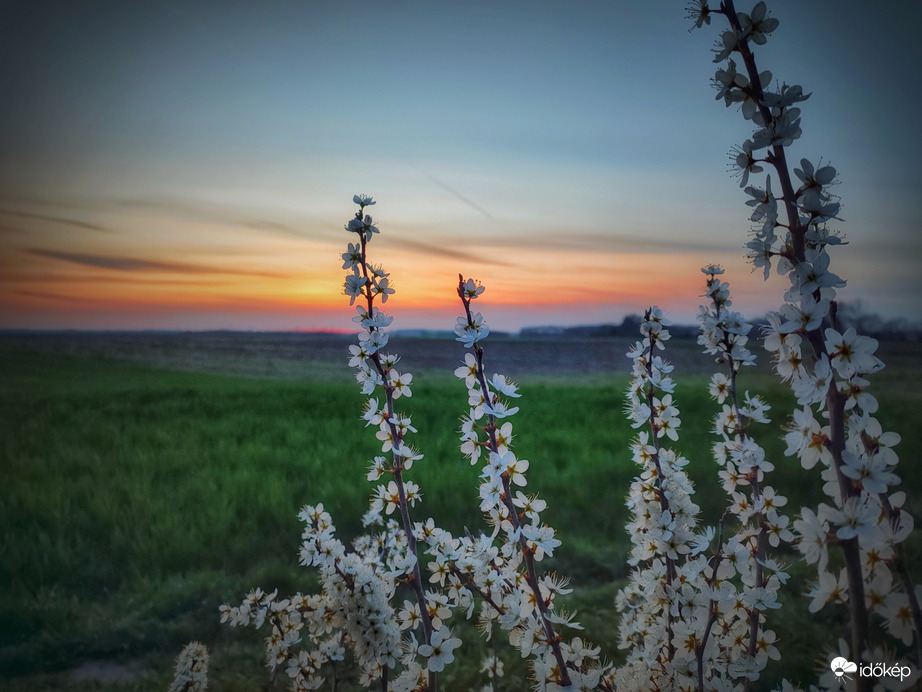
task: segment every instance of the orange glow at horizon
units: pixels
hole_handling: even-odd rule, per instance
[[[163,203],[151,210],[121,209],[106,214],[99,227],[131,232],[64,234],[37,221],[31,226],[28,245],[12,248],[0,277],[0,328],[160,328],[172,319],[191,329],[235,328],[347,329],[355,313],[343,291],[342,254],[355,239],[332,220],[315,220],[308,224],[272,220],[256,223],[247,208],[168,206]],[[700,266],[718,261],[731,268],[744,264],[738,251],[713,254],[664,246],[654,240],[648,250],[637,237],[576,230],[570,233],[543,227],[539,236],[467,235],[451,226],[429,229],[422,242],[412,219],[394,219],[395,232],[384,231],[368,244],[368,262],[384,267],[397,293],[382,308],[397,319],[397,325],[449,329],[461,307],[456,292],[459,274],[482,282],[487,291],[477,305],[490,322],[492,310],[498,325],[607,323],[657,304],[690,323],[704,288]],[[765,292],[760,275],[730,276],[735,294],[756,303]]]
[[[354,313],[342,291],[344,276],[339,255],[346,249],[331,242],[273,238],[270,242],[244,237],[233,253],[183,252],[183,247],[144,247],[144,253],[128,248],[116,255],[104,247],[81,248],[81,253],[34,251],[0,280],[3,293],[0,321],[14,327],[26,315],[67,313],[79,324],[79,315],[97,316],[87,321],[87,328],[98,328],[103,316],[175,314],[193,316],[224,315],[230,323],[234,314],[310,320],[313,328],[342,329]],[[392,248],[380,239],[369,245],[369,259],[384,266],[397,293],[381,308],[405,322],[437,314],[454,314],[460,307],[455,290],[459,273],[482,282],[487,289],[477,308],[488,312],[493,307],[508,315],[510,309],[541,323],[561,317],[542,317],[542,310],[565,314],[570,320],[598,320],[598,315],[640,312],[651,303],[693,314],[704,284],[698,267],[716,260],[733,261],[734,255],[718,257],[688,253],[611,253],[581,249],[516,247],[514,252],[487,246],[465,248],[465,254],[486,259],[480,262]],[[198,228],[195,239],[200,245],[211,229]],[[432,328],[450,328],[449,322]]]

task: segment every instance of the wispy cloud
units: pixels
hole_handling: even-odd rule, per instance
[[[52,300],[68,302],[87,303],[97,302],[94,300],[71,295],[66,295],[46,292],[19,290],[14,292],[17,295],[46,300]]]
[[[478,212],[486,218],[492,220],[494,217],[482,207],[463,195],[453,188],[433,175],[429,174],[428,176],[429,180],[458,199]]]
[[[305,238],[312,237],[312,234],[289,225],[271,221],[259,220],[248,220],[244,221],[239,221],[240,225],[257,230],[263,230],[280,233],[286,235],[301,238]]]
[[[100,212],[111,212],[119,209],[140,212],[153,212],[184,220],[203,221],[269,232],[296,238],[316,238],[325,234],[317,231],[318,223],[306,218],[302,229],[298,223],[288,223],[267,216],[262,212],[226,204],[216,205],[205,202],[196,202],[171,198],[147,198],[70,200],[21,196],[0,195],[0,202],[15,206],[22,205],[53,210]],[[0,215],[39,220],[72,225],[96,231],[112,232],[111,229],[72,217],[6,208],[0,208]],[[0,232],[20,230],[16,227],[0,228]]]
[[[282,235],[304,239],[330,239],[342,241],[348,234],[335,230],[336,226],[306,221],[305,228],[310,227],[310,231],[300,229],[292,224],[259,217],[246,210],[226,206],[214,207],[210,205],[171,199],[131,199],[118,202],[126,208],[143,210],[152,210],[190,219],[209,221],[270,232]],[[507,263],[449,248],[448,244],[439,245],[402,237],[396,234],[388,234],[388,242],[391,246],[400,247],[427,255],[500,266],[511,266]]]
[[[401,247],[421,253],[436,256],[476,263],[500,266],[513,266],[509,263],[491,259],[482,255],[477,255],[437,245],[433,245],[392,235],[388,239],[388,243],[392,246],[397,247]]]
[[[177,277],[165,278],[156,278],[150,275],[140,274],[107,273],[88,275],[75,275],[71,273],[50,273],[46,271],[27,273],[12,271],[5,271],[0,274],[0,284],[69,284],[73,285],[90,284],[115,284],[149,286],[186,286],[209,287],[232,286],[236,280],[231,278],[223,279],[198,279]]]
[[[612,252],[652,253],[676,253],[687,252],[691,253],[728,252],[726,244],[706,240],[666,238],[650,235],[641,235],[613,232],[593,231],[557,232],[538,233],[529,236],[528,243],[532,247],[596,249]]]
[[[609,231],[552,229],[545,227],[517,228],[508,225],[503,233],[490,234],[482,231],[460,235],[455,232],[442,236],[447,247],[460,245],[502,249],[523,247],[553,251],[580,251],[589,250],[608,253],[652,254],[681,253],[725,253],[729,251],[739,254],[740,250],[715,241],[700,239],[663,238],[653,234],[646,235]]]
[[[215,267],[184,263],[149,260],[130,257],[79,253],[32,248],[26,250],[29,254],[63,261],[90,267],[122,271],[151,271],[168,272],[184,274],[224,274],[245,275],[276,278],[287,278],[281,274],[221,267]]]
[[[44,214],[7,209],[0,209],[0,215],[18,218],[37,220],[72,226],[83,229],[107,233],[113,233],[113,230],[93,223],[89,223],[76,218],[56,216]]]
[[[167,198],[133,198],[113,201],[113,206],[139,211],[164,213],[173,217],[189,220],[212,222],[226,225],[270,232],[276,234],[303,239],[312,239],[333,234],[317,230],[319,224],[305,221],[305,227],[310,227],[310,231],[299,228],[296,224],[286,223],[276,219],[264,218],[262,214],[228,205],[214,205]]]
[[[0,194],[0,204],[9,205],[16,207],[24,206],[29,207],[49,208],[58,210],[96,212],[107,210],[112,206],[99,200],[95,200],[40,197],[20,194],[8,195]]]

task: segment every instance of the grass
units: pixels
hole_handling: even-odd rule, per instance
[[[353,384],[329,375],[295,381],[164,370],[109,359],[0,348],[0,471],[5,489],[0,498],[0,549],[0,686],[9,690],[97,689],[96,683],[74,683],[69,672],[91,661],[121,664],[134,673],[132,680],[106,689],[166,689],[174,658],[186,641],[200,638],[212,651],[212,685],[215,689],[248,690],[266,685],[259,636],[250,631],[233,631],[217,623],[218,604],[238,601],[254,585],[290,593],[311,588],[311,572],[297,567],[298,511],[303,504],[323,502],[343,537],[355,535],[372,486],[363,479],[367,462],[378,450],[373,434],[358,422],[363,399]],[[584,635],[614,658],[617,624],[611,600],[626,575],[625,493],[634,472],[627,447],[633,435],[621,412],[626,375],[589,378],[523,378],[521,410],[515,419],[517,454],[530,460],[529,487],[550,503],[544,518],[558,529],[563,545],[548,566],[570,576],[577,589],[571,599],[587,629]],[[478,470],[462,460],[454,430],[467,400],[463,384],[444,375],[417,374],[412,398],[399,401],[420,431],[414,441],[427,456],[410,472],[425,494],[415,518],[433,517],[453,533],[482,526],[475,502]],[[711,470],[709,422],[715,407],[704,391],[705,376],[696,375],[682,382],[675,395],[682,410],[680,449],[688,456],[705,522],[715,522],[726,502]],[[902,433],[903,487],[916,491],[922,484],[919,437],[909,434],[919,423],[920,371],[914,351],[894,354],[898,366],[880,377],[881,417],[887,427]],[[818,647],[835,644],[844,611],[808,616],[802,594],[810,571],[796,563],[786,599],[800,601],[773,624],[786,644],[783,674],[808,676]],[[790,514],[819,496],[819,478],[783,456],[783,444],[769,425],[762,441],[777,464],[775,486],[789,497]],[[457,664],[445,678],[445,689],[471,689],[479,682],[475,672],[488,648],[470,627],[460,625],[467,635]],[[745,385],[766,393],[777,415],[791,408],[791,398],[769,376],[756,373]],[[505,644],[499,648],[509,672],[506,689],[525,689],[524,664]],[[919,516],[921,496],[910,491],[910,510]],[[918,534],[911,539],[913,556],[922,553]]]

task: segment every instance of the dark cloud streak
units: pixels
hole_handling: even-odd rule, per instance
[[[128,257],[66,252],[36,248],[26,249],[29,254],[37,256],[59,260],[90,267],[121,271],[151,271],[170,272],[184,274],[223,274],[246,275],[273,278],[286,278],[286,275],[264,272],[211,267],[184,263],[155,261]]]
[[[259,213],[253,213],[228,205],[199,204],[176,199],[150,198],[139,198],[86,201],[63,201],[24,196],[0,196],[0,200],[14,204],[23,204],[54,209],[109,212],[119,208],[135,211],[164,213],[175,218],[198,221],[203,221],[269,232],[302,239],[311,238],[323,235],[302,230],[292,225],[260,217]],[[69,217],[0,208],[0,215],[34,219],[72,225],[91,230],[112,233],[111,229]]]
[[[52,300],[69,302],[88,303],[98,302],[91,299],[82,298],[70,295],[65,295],[35,291],[26,291],[20,290],[15,292],[14,294],[34,298],[38,298],[46,300]]]
[[[303,231],[291,225],[272,220],[262,218],[233,207],[191,203],[173,199],[140,199],[115,200],[114,204],[123,208],[146,211],[164,212],[174,217],[198,221],[203,221],[269,232],[299,239],[311,239],[329,234]]]
[[[13,284],[33,284],[37,283],[48,284],[122,284],[150,286],[191,286],[210,287],[234,285],[234,279],[187,279],[177,278],[161,279],[143,275],[127,276],[115,274],[96,274],[91,276],[79,275],[42,273],[38,274],[17,274],[10,271],[4,271],[0,276],[0,283]]]
[[[106,233],[113,233],[114,231],[108,228],[76,219],[29,212],[25,212],[7,209],[0,209],[0,215],[29,219],[38,220],[72,226],[83,229]]]

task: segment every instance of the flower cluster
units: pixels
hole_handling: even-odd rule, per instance
[[[267,594],[259,588],[248,594],[240,606],[233,607],[226,604],[221,607],[221,620],[235,626],[270,627],[270,633],[266,640],[266,661],[270,670],[284,669],[291,681],[291,690],[318,690],[325,680],[319,673],[325,663],[344,660],[346,642],[351,645],[366,685],[378,679],[400,654],[400,633],[394,624],[393,610],[389,602],[395,588],[395,575],[403,575],[406,559],[406,542],[394,521],[380,535],[358,539],[351,553],[335,537],[330,515],[319,506],[305,506],[298,516],[306,523],[300,553],[300,564],[319,568],[321,593],[309,595],[299,593],[289,598],[279,598],[277,591]]]
[[[556,631],[562,628],[583,629],[566,612],[556,606],[554,597],[571,593],[566,581],[554,575],[540,575],[536,565],[560,545],[553,528],[540,519],[547,503],[534,494],[523,493],[529,461],[517,457],[511,449],[514,428],[508,419],[519,410],[509,402],[519,396],[517,385],[500,373],[486,379],[481,342],[489,332],[481,314],[472,312],[470,303],[484,291],[483,286],[462,277],[457,288],[465,310],[455,329],[458,339],[471,349],[455,373],[468,387],[469,412],[461,421],[461,450],[474,466],[483,461],[479,492],[480,506],[492,531],[489,535],[454,537],[430,524],[417,526],[418,535],[429,545],[431,580],[447,586],[452,604],[465,608],[470,618],[480,598],[479,618],[482,629],[491,637],[494,627],[509,632],[509,641],[525,657],[532,657],[532,673],[539,690],[571,689],[576,690],[611,689],[611,669],[599,660],[600,649],[590,646],[577,637],[565,643]],[[490,664],[491,678],[497,678],[501,667],[495,659]]]
[[[444,621],[460,601],[437,590],[426,590],[417,554],[417,537],[424,533],[410,518],[410,508],[422,499],[420,487],[403,476],[422,456],[406,439],[416,431],[409,416],[395,410],[396,400],[412,396],[412,374],[397,369],[399,356],[385,351],[389,338],[385,329],[393,320],[376,306],[395,292],[384,269],[367,261],[367,245],[379,231],[365,210],[376,202],[366,195],[356,195],[353,199],[360,209],[344,228],[357,236],[343,255],[344,291],[357,311],[352,320],[362,329],[356,344],[349,347],[349,363],[366,398],[362,418],[366,427],[374,426],[382,451],[370,462],[367,477],[372,482],[388,478],[374,489],[363,523],[369,531],[347,547],[336,538],[331,518],[321,505],[305,507],[299,516],[306,524],[300,554],[300,564],[319,570],[319,594],[283,598],[256,589],[238,607],[222,606],[222,620],[234,625],[269,626],[272,631],[266,640],[267,665],[274,671],[284,667],[294,690],[317,689],[322,683],[321,669],[325,664],[343,660],[346,646],[351,648],[363,685],[380,684],[385,689],[408,692],[435,688],[435,675],[454,659],[453,651],[461,644]],[[408,589],[413,596],[398,607],[393,603]],[[437,531],[430,519],[426,525],[431,532]]]
[[[619,689],[740,689],[758,679],[769,658],[779,659],[775,633],[763,627],[765,611],[779,607],[777,592],[788,576],[767,554],[767,548],[792,539],[788,519],[777,510],[787,501],[764,483],[764,474],[774,468],[747,432],[750,422],[766,422],[767,404],[747,394],[742,405],[736,399],[736,376],[742,366],[755,361],[746,344],[750,327],[738,313],[730,311],[729,286],[717,278],[724,270],[706,266],[708,306],[702,306],[700,343],[727,370],[712,377],[711,392],[723,407],[715,419],[714,430],[720,439],[714,446],[723,484],[732,502],[723,516],[734,515],[740,524],[737,533],[724,542],[722,519],[719,534],[712,526],[696,534],[698,508],[692,501],[693,490],[685,470],[688,460],[659,444],[664,437],[678,440],[679,412],[672,399],[672,366],[659,354],[670,336],[660,309],[649,308],[640,327],[643,338],[630,350],[634,375],[627,394],[627,416],[633,427],[642,428],[631,450],[641,473],[633,482],[627,503],[633,518],[627,527],[633,543],[629,563],[635,567],[627,587],[618,594],[616,605],[622,614],[620,646],[631,650],[616,679]],[[713,555],[706,554],[717,533],[716,549]]]
[[[632,445],[633,460],[639,466],[639,474],[632,482],[627,500],[632,519],[626,526],[632,545],[628,563],[633,566],[628,585],[617,595],[616,606],[621,615],[619,647],[629,649],[626,664],[617,671],[616,685],[619,690],[692,689],[695,683],[696,650],[702,638],[707,618],[707,602],[703,577],[708,561],[701,554],[707,545],[695,535],[699,507],[692,502],[693,489],[685,470],[687,459],[661,445],[662,439],[678,440],[679,412],[672,398],[675,384],[670,375],[674,367],[660,355],[670,337],[667,321],[659,308],[654,306],[646,311],[640,329],[642,337],[627,354],[633,360],[633,377],[627,392],[626,414],[633,428],[647,428],[639,432]]]
[[[356,378],[366,396],[382,390],[383,402],[372,396],[367,399],[363,418],[368,426],[377,426],[382,455],[376,456],[370,465],[367,477],[372,482],[388,476],[392,479],[377,487],[364,521],[368,525],[381,525],[383,516],[398,511],[402,521],[402,535],[407,547],[400,563],[402,572],[393,576],[406,579],[412,588],[415,598],[404,602],[396,611],[395,621],[405,637],[402,673],[389,684],[395,690],[431,689],[435,687],[436,674],[455,658],[453,652],[461,643],[445,623],[453,607],[466,604],[465,596],[456,590],[442,591],[443,582],[430,591],[426,589],[418,557],[417,541],[426,535],[425,527],[433,533],[439,531],[431,519],[424,524],[412,522],[409,510],[421,497],[419,486],[402,475],[423,455],[407,443],[407,436],[416,431],[409,416],[395,411],[395,400],[412,396],[412,374],[397,369],[399,356],[383,352],[389,338],[383,329],[393,321],[373,304],[379,296],[383,304],[393,292],[384,269],[369,264],[366,259],[366,246],[376,229],[370,216],[364,214],[364,207],[375,203],[370,197],[357,196],[353,200],[361,206],[348,229],[358,234],[359,244],[343,254],[344,268],[353,271],[346,278],[347,295],[351,275],[361,277],[361,303],[353,320],[363,328],[358,345],[350,346],[350,364],[356,371]],[[430,585],[439,579],[430,579]]]
[[[839,327],[836,315],[836,291],[846,283],[830,269],[829,249],[843,242],[828,224],[838,218],[840,203],[832,191],[838,172],[830,165],[804,159],[790,172],[785,149],[801,135],[799,103],[808,98],[801,85],[772,87],[772,75],[757,68],[751,44],[761,45],[778,25],[760,1],[749,14],[735,12],[732,0],[725,0],[715,9],[703,0],[689,8],[697,26],[708,23],[713,15],[723,15],[729,23],[717,47],[715,62],[726,62],[717,72],[714,83],[726,104],[742,104],[742,114],[756,126],[755,134],[740,147],[736,157],[754,225],[753,238],[747,245],[750,259],[768,277],[773,267],[790,281],[783,306],[770,316],[764,344],[773,355],[776,372],[792,389],[799,405],[788,427],[786,454],[797,456],[804,468],[820,467],[827,501],[814,508],[804,507],[794,525],[798,547],[808,563],[817,566],[817,581],[810,593],[810,610],[816,612],[829,602],[848,603],[851,626],[849,660],[872,661],[870,628],[874,624],[904,645],[914,645],[922,654],[922,621],[918,592],[901,557],[901,544],[913,529],[913,518],[902,508],[906,494],[894,491],[901,481],[896,473],[897,456],[893,449],[900,437],[884,430],[874,416],[878,401],[870,394],[868,377],[883,367],[875,355],[877,341]],[[773,191],[771,174],[766,176],[764,187],[746,186],[750,175],[761,172],[763,164],[770,166],[781,190]],[[842,560],[830,558],[831,547],[841,548]],[[731,55],[742,61],[741,71]]]
[[[748,433],[752,423],[768,423],[768,405],[759,397],[746,392],[741,403],[737,390],[737,376],[743,366],[753,365],[756,359],[747,347],[751,327],[740,314],[730,309],[729,285],[720,279],[724,269],[711,265],[701,270],[708,277],[706,294],[711,305],[701,307],[698,317],[700,325],[699,343],[725,369],[711,377],[710,392],[722,409],[714,419],[714,432],[719,438],[713,448],[723,486],[731,501],[725,515],[735,516],[740,525],[735,535],[719,547],[709,585],[716,593],[712,602],[714,627],[718,634],[716,644],[729,665],[727,670],[752,681],[758,679],[768,660],[780,658],[774,631],[763,628],[764,612],[781,607],[777,593],[788,577],[779,564],[768,556],[769,546],[776,548],[793,540],[789,519],[781,510],[788,500],[766,482],[766,475],[775,468],[766,458],[765,452]]]
[[[208,684],[207,671],[208,673],[209,656],[207,648],[200,642],[194,641],[185,645],[176,660],[176,665],[174,677],[169,688],[169,692],[200,692],[207,689]]]

